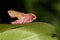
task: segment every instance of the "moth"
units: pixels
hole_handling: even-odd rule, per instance
[[[31,13],[26,14],[26,13],[21,12],[13,10],[8,10],[8,13],[11,18],[15,18],[14,17],[18,18],[18,19],[10,23],[13,24],[21,24],[30,23],[34,21],[35,19],[36,21],[36,17],[37,18],[35,14]]]

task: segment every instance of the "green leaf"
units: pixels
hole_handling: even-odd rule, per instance
[[[23,24],[23,25],[20,25],[20,26],[19,25],[11,25],[11,24],[0,24],[1,27],[1,29],[4,29],[5,28],[7,29],[7,28],[11,28],[10,29],[3,32],[0,32],[0,40],[57,40],[57,37],[52,37],[53,34],[57,34],[56,29],[53,25],[47,23],[44,23],[44,22],[34,22],[35,23]],[[18,27],[18,28],[14,28],[14,27]],[[19,27],[18,26],[19,26]]]

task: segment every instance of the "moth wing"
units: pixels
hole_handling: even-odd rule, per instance
[[[19,18],[17,17],[22,13],[14,10],[8,10],[8,12],[9,16],[13,18],[15,17]]]

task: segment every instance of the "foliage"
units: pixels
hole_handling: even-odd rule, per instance
[[[0,29],[1,32],[0,32],[0,40],[57,40],[57,36],[53,36],[53,34],[57,34],[56,29],[53,25],[47,23],[44,23],[44,22],[34,22],[35,23],[23,24],[23,25],[19,25],[19,27],[17,25],[11,25],[11,24],[0,24],[0,26],[1,26]],[[2,29],[4,30],[4,32],[1,30]],[[17,28],[14,28],[14,27],[17,27]],[[4,25],[2,26],[2,25]],[[8,30],[8,29],[10,29]],[[1,28],[2,27],[2,28]]]

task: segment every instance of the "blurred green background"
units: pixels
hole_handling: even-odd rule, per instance
[[[38,22],[44,22],[52,24],[56,27],[60,27],[60,1],[58,0],[0,0],[0,23],[4,23],[7,24],[14,20],[16,20],[16,18],[13,19],[9,17],[8,12],[7,14],[7,10],[11,10],[9,9],[14,10],[20,11],[26,13],[32,12],[36,14],[37,18],[35,21]],[[59,30],[60,28],[58,28],[58,32]]]
[[[57,0],[53,1],[55,0],[0,0],[0,23],[10,23],[11,21],[16,19],[15,17],[14,19],[10,18],[7,12],[7,10],[15,10],[27,13],[32,12],[36,14],[37,16],[37,20],[36,21],[44,22],[51,23],[57,26],[58,26],[58,23],[60,19],[59,20],[60,16],[60,2]],[[5,20],[5,21],[4,22],[4,20]]]

